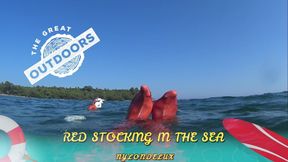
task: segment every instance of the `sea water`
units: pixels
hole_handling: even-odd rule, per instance
[[[270,161],[247,148],[232,137],[224,130],[222,123],[223,118],[237,118],[252,122],[270,129],[287,138],[288,136],[288,109],[287,92],[239,97],[219,97],[203,99],[179,100],[178,105],[177,120],[170,123],[164,123],[165,127],[173,132],[182,131],[188,132],[195,131],[200,133],[206,131],[225,131],[225,142],[221,143],[204,143],[200,141],[196,143],[178,143],[172,142],[167,145],[154,142],[149,146],[146,146],[142,143],[94,143],[89,139],[83,143],[63,143],[63,133],[66,131],[83,131],[88,133],[96,131],[111,131],[117,128],[120,124],[125,122],[130,101],[106,101],[101,109],[94,112],[87,111],[87,107],[91,101],[85,100],[37,99],[33,98],[6,96],[0,96],[0,114],[10,117],[18,123],[22,128],[25,134],[27,147],[27,151],[31,157],[39,162],[105,162],[116,161],[114,156],[118,153],[174,153],[176,162],[198,162],[202,161],[207,162],[263,162]],[[8,153],[10,145],[10,141],[6,133],[0,132],[0,158]],[[136,128],[140,130],[143,127]],[[134,130],[133,126],[130,130]]]

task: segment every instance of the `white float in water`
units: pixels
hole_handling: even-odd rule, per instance
[[[86,117],[82,115],[70,115],[68,116],[67,116],[63,119],[68,122],[73,122],[86,120]]]

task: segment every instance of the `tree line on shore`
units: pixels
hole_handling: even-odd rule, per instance
[[[29,87],[17,85],[7,81],[0,83],[0,92],[1,94],[12,95],[29,97],[44,98],[66,99],[93,99],[97,97],[104,98],[102,99],[109,100],[131,100],[134,96],[139,90],[139,89],[133,87],[129,89],[104,89],[94,88],[91,86],[84,86],[83,88],[77,87],[73,88],[59,87],[47,87],[43,86]]]

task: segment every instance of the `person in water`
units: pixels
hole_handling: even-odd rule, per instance
[[[177,104],[177,94],[175,90],[172,90],[167,92],[159,99],[153,102],[151,93],[149,87],[145,85],[142,85],[139,92],[136,94],[129,107],[127,118],[129,120],[135,120],[133,121],[141,120],[145,120],[149,119],[150,114],[152,114],[152,119],[156,121],[166,120],[170,120],[176,118],[176,113],[178,109]]]
[[[153,102],[152,100],[152,96],[149,87],[145,85],[142,85],[139,92],[136,94],[129,107],[127,119],[130,120],[144,120],[148,119],[152,111]]]
[[[175,90],[171,90],[171,91],[166,92],[161,98],[155,101],[154,100],[152,111],[152,119],[156,121],[163,120],[171,120],[175,119],[178,108],[177,105],[177,94]]]
[[[88,107],[88,110],[93,111],[97,109],[97,108],[101,108],[104,101],[105,100],[98,97],[97,98],[93,100],[92,105],[91,103]]]
[[[176,113],[178,109],[177,104],[177,94],[175,90],[168,91],[159,99],[153,102],[151,91],[147,85],[142,85],[139,92],[135,96],[131,102],[128,111],[127,117],[127,121],[117,126],[114,130],[115,133],[129,130],[132,127],[136,125],[146,130],[156,132],[166,131],[167,132],[170,130],[164,126],[161,121],[172,120],[176,118]],[[152,121],[150,118],[151,115]],[[138,122],[143,121],[145,122]]]

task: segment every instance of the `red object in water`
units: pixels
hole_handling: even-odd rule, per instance
[[[97,109],[98,108],[94,105],[96,104],[90,104],[88,107],[88,108],[89,111],[93,111]]]
[[[247,147],[251,149],[261,155],[273,161],[278,162],[287,162],[288,160],[288,139],[287,139],[272,131],[268,129],[261,127],[258,125],[243,120],[237,119],[229,118],[223,120],[223,124],[225,128],[230,134]]]
[[[155,101],[154,102],[152,112],[152,116],[153,120],[168,120],[175,119],[176,117],[176,113],[178,108],[177,107],[177,94],[175,90],[171,90],[171,91],[166,92],[161,98]]]
[[[153,104],[152,99],[151,93],[148,86],[144,85],[142,85],[140,90],[136,95],[132,101],[130,105],[128,114],[127,119],[130,120],[144,120],[148,119],[150,114],[151,114]]]

